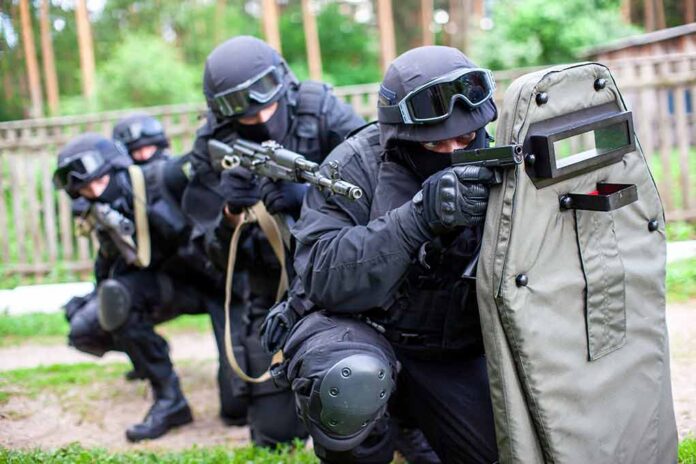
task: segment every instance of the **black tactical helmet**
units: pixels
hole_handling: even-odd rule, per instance
[[[203,89],[208,106],[218,118],[246,116],[257,113],[263,108],[281,99],[285,94],[290,84],[298,82],[280,54],[262,40],[249,36],[240,36],[228,40],[215,48],[207,58],[203,78]]]
[[[113,130],[112,135],[113,139],[123,143],[130,152],[139,148],[150,145],[156,146],[162,149],[169,147],[169,142],[165,134],[164,129],[160,122],[156,119],[143,112],[138,112],[130,115],[118,121]]]
[[[410,50],[396,58],[389,67],[380,88],[378,110],[382,145],[386,146],[389,141],[400,140],[423,142],[444,140],[480,129],[497,117],[497,110],[492,97],[495,86],[490,71],[478,68],[460,51],[454,48],[441,46],[425,46]]]
[[[85,133],[71,140],[58,154],[58,164],[53,175],[54,186],[59,189],[63,189],[73,198],[79,197],[79,189],[95,179],[105,175],[113,170],[129,166],[133,162],[119,142],[115,142],[97,133]]]

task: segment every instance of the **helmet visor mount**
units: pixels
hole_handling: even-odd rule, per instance
[[[495,90],[495,83],[490,70],[478,68],[470,69],[459,69],[426,83],[411,91],[396,104],[381,105],[385,99],[390,100],[388,95],[393,93],[380,87],[380,105],[378,109],[380,122],[391,124],[433,124],[448,118],[452,112],[456,101],[461,100],[471,109],[481,106],[492,97]]]
[[[68,190],[74,188],[75,185],[86,182],[104,165],[105,159],[99,151],[95,150],[88,150],[76,154],[68,158],[59,164],[53,175],[53,183],[56,188]]]
[[[159,121],[153,118],[144,118],[143,120],[132,123],[124,127],[118,129],[114,135],[115,139],[127,145],[136,142],[142,137],[154,137],[163,134],[164,130],[163,127]]]
[[[283,82],[281,74],[277,66],[274,65],[269,67],[257,75],[238,85],[232,88],[216,94],[213,98],[217,106],[218,111],[225,117],[231,117],[240,115],[246,112],[253,101],[262,104],[268,103],[280,92],[283,87]]]

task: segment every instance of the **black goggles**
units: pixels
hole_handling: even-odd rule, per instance
[[[125,144],[130,144],[135,142],[144,137],[153,137],[162,135],[164,131],[163,127],[159,121],[153,118],[145,118],[140,121],[138,121],[117,129],[114,134],[115,139]]]
[[[218,111],[225,117],[230,117],[245,113],[253,102],[263,104],[267,103],[275,97],[281,90],[283,86],[282,77],[279,69],[275,66],[271,66],[259,74],[232,88],[216,94],[213,98],[217,106]]]
[[[486,69],[474,68],[476,69],[459,69],[424,84],[410,92],[396,104],[393,104],[393,92],[380,86],[380,103],[378,107],[379,121],[390,124],[424,124],[435,123],[448,118],[452,113],[455,101],[462,100],[471,109],[481,106],[493,96],[495,89],[495,84],[491,71]]]
[[[75,184],[84,183],[91,179],[94,175],[105,163],[105,159],[99,151],[95,150],[88,150],[74,155],[61,162],[53,174],[53,184],[58,189],[71,189]]]

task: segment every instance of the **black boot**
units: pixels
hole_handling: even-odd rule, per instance
[[[179,384],[178,377],[173,373],[168,379],[156,385],[152,384],[155,395],[155,401],[145,417],[142,423],[136,424],[128,428],[126,432],[127,439],[132,442],[136,442],[145,439],[153,439],[161,436],[168,432],[171,428],[192,422],[193,418],[187,402],[181,391]]]

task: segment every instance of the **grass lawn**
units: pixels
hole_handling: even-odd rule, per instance
[[[302,443],[298,443],[297,447],[285,446],[272,451],[265,449],[249,446],[230,449],[222,447],[202,448],[195,447],[182,452],[143,452],[111,453],[102,449],[86,449],[77,444],[51,451],[34,450],[30,451],[19,451],[11,450],[0,447],[0,463],[17,464],[42,463],[49,462],[57,464],[72,464],[103,463],[112,464],[131,463],[135,464],[146,463],[156,463],[197,464],[202,463],[219,464],[247,464],[251,463],[262,464],[294,463],[298,464],[318,462],[312,450],[305,450]]]
[[[52,344],[59,343],[64,343],[69,329],[63,312],[57,313],[38,313],[15,316],[0,314],[0,347],[7,346],[13,346],[27,342]],[[195,315],[183,315],[175,319],[159,325],[157,331],[165,335],[187,332],[196,332],[203,333],[211,330],[210,320],[208,314],[199,314]]]

